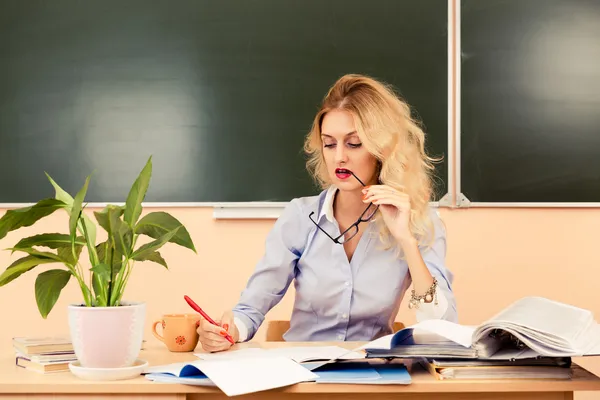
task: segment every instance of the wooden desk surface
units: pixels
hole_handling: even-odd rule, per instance
[[[600,391],[600,378],[574,364],[574,377],[570,380],[499,380],[439,381],[418,365],[407,362],[412,379],[412,385],[360,385],[304,383],[245,396],[245,398],[278,398],[291,395],[298,400],[300,394],[310,395],[310,399],[339,397],[344,399],[355,398],[377,393],[379,398],[402,398],[409,395],[411,399],[425,399],[436,393],[435,398],[485,399],[567,399],[572,398],[572,391]],[[68,372],[63,372],[44,375],[15,366],[14,354],[8,353],[0,357],[0,398],[9,394],[14,398],[19,398],[18,394],[30,394],[24,397],[31,399],[42,399],[51,394],[53,399],[65,398],[72,399],[76,397],[67,394],[86,394],[85,398],[100,398],[102,394],[111,393],[111,400],[119,397],[128,398],[138,394],[151,399],[224,398],[224,394],[217,388],[151,382],[143,377],[123,381],[97,382],[81,380]],[[140,358],[149,361],[151,366],[198,359],[191,353],[171,353],[161,344],[150,343],[147,349],[141,351]],[[234,348],[262,347],[267,348],[304,345],[339,345],[350,349],[357,347],[360,343],[296,343],[276,342],[254,343],[237,344]],[[439,397],[443,394],[455,396]]]

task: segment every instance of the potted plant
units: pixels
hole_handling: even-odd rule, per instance
[[[0,240],[9,232],[34,223],[60,209],[65,210],[69,216],[68,233],[44,233],[22,239],[8,250],[26,253],[14,262],[0,275],[0,286],[5,285],[39,265],[55,263],[60,264],[65,268],[47,270],[39,274],[35,282],[35,297],[40,314],[45,319],[54,306],[62,290],[73,277],[82,291],[83,303],[68,305],[69,327],[75,353],[82,367],[99,368],[114,368],[132,366],[141,350],[145,318],[145,303],[124,301],[123,297],[127,284],[136,261],[151,261],[169,268],[158,250],[169,241],[197,252],[187,230],[176,218],[165,212],[151,212],[141,218],[142,206],[149,184],[152,171],[152,157],[150,157],[131,188],[124,206],[107,205],[103,210],[93,212],[98,225],[107,232],[107,240],[96,244],[97,225],[83,212],[84,202],[90,179],[88,175],[82,188],[73,198],[46,174],[56,193],[54,198],[46,198],[31,206],[7,211],[0,221]],[[84,273],[84,262],[80,257],[85,247],[89,260],[89,274]],[[154,239],[140,246],[138,240],[142,235]]]

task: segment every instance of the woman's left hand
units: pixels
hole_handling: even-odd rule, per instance
[[[390,232],[399,243],[415,240],[410,230],[411,205],[410,198],[407,194],[402,192],[387,185],[373,185],[363,189],[363,202],[367,203],[372,202],[373,204],[378,205],[384,220]]]

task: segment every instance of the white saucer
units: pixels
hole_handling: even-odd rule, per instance
[[[69,369],[74,375],[84,380],[103,381],[121,380],[134,378],[140,376],[149,365],[147,361],[139,359],[137,359],[132,366],[120,368],[86,368],[81,366],[79,361],[73,361],[69,363]]]

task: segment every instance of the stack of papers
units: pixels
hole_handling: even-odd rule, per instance
[[[473,360],[427,360],[422,361],[425,367],[439,380],[451,379],[569,379],[572,377],[571,362],[571,358],[537,358],[539,359],[506,361],[502,360],[496,361],[487,360],[483,361]]]
[[[590,311],[540,297],[526,297],[514,303],[487,321],[475,327],[461,325],[448,321],[436,319],[423,321],[399,331],[368,343],[362,347],[367,353],[367,357],[421,357],[489,359],[522,359],[540,357],[563,357],[600,355],[600,325],[594,319]]]

